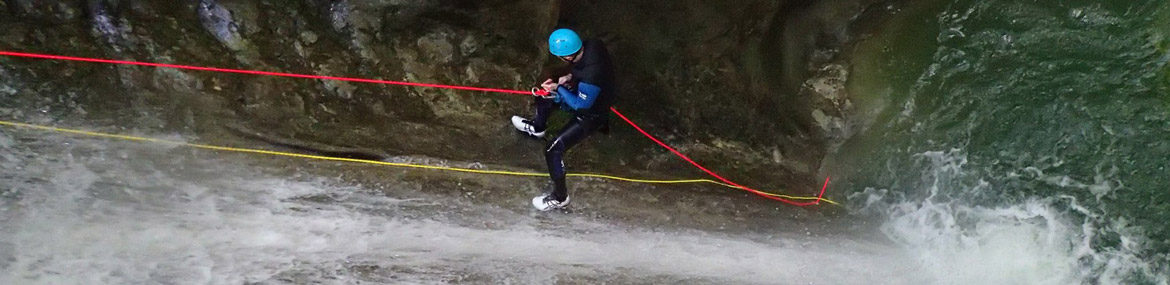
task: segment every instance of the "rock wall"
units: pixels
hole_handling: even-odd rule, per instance
[[[757,178],[812,182],[826,149],[843,141],[855,132],[848,120],[852,107],[843,87],[848,77],[848,51],[853,42],[865,33],[867,25],[881,20],[887,6],[896,1],[861,0],[853,1],[780,1],[753,0],[731,2],[711,0],[640,1],[567,1],[561,12],[560,25],[579,28],[585,34],[606,39],[621,65],[623,106],[648,106],[628,109],[636,116],[648,120],[672,142],[702,161],[715,163],[719,168],[747,174],[738,176]]]
[[[855,24],[884,0],[818,1],[744,0],[732,4],[710,0],[649,1],[461,0],[258,0],[138,1],[114,0],[58,1],[0,0],[0,46],[2,50],[273,71],[517,89],[526,89],[538,81],[541,71],[559,64],[545,54],[545,36],[557,26],[572,27],[586,36],[606,39],[617,62],[622,90],[618,106],[665,140],[721,172],[738,173],[734,179],[799,186],[813,183],[825,146],[848,137],[848,97],[840,88],[848,76],[842,51],[860,31]],[[445,159],[485,161],[543,169],[536,143],[524,141],[508,128],[507,116],[528,113],[527,97],[320,80],[297,79],[0,57],[0,116],[40,122],[89,121],[96,125],[174,132],[206,139],[240,135],[320,148],[348,149],[385,155],[421,155]],[[618,123],[613,133],[576,149],[569,159],[581,168],[602,171],[616,168],[674,172],[682,176],[699,175],[686,164]]]
[[[178,1],[47,1],[11,0],[3,2],[8,17],[4,17],[1,47],[6,50],[232,68],[523,89],[529,85],[539,66],[530,62],[544,55],[538,45],[556,17],[552,1],[249,1],[220,0]],[[106,118],[118,121],[138,121],[128,127],[190,130],[194,133],[217,132],[227,123],[284,136],[329,144],[389,147],[408,152],[420,144],[416,141],[386,138],[385,133],[420,132],[425,125],[430,131],[478,133],[479,121],[514,110],[515,98],[481,94],[457,94],[452,91],[343,82],[224,74],[179,70],[2,58],[7,80],[29,100],[75,96],[56,101],[78,105],[73,107],[47,102],[24,104],[46,108],[58,116],[83,114],[93,120]]]

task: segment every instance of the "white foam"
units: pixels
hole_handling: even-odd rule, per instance
[[[922,284],[930,282],[915,275],[918,270],[909,257],[883,244],[845,238],[776,238],[767,242],[720,234],[697,232],[656,232],[631,230],[571,216],[550,216],[521,213],[491,218],[501,226],[490,229],[464,226],[438,218],[412,219],[378,212],[379,208],[421,211],[442,211],[453,206],[465,207],[463,220],[474,220],[478,212],[490,212],[489,207],[450,205],[417,197],[389,198],[333,180],[313,178],[294,179],[264,175],[233,162],[204,158],[208,153],[175,152],[130,144],[51,137],[38,137],[46,143],[3,149],[21,155],[36,154],[23,169],[3,169],[17,175],[3,179],[21,189],[20,206],[2,210],[9,218],[0,223],[0,260],[0,284],[124,284],[157,283],[234,284],[265,281],[300,283],[316,282],[346,284],[361,282],[445,283],[453,278],[486,275],[488,282],[549,283],[575,274],[603,280],[617,275],[635,281],[710,280],[714,282],[857,284]],[[393,279],[366,276],[350,270],[355,263],[384,269],[403,268]],[[304,197],[326,195],[342,202],[314,202]]]
[[[1140,228],[1128,225],[1118,226],[1119,219],[1109,219],[1076,203],[1072,197],[1038,198],[1001,206],[974,205],[964,198],[1003,191],[982,180],[971,183],[972,177],[963,170],[968,161],[961,150],[922,153],[919,157],[925,166],[922,182],[914,186],[922,188],[897,191],[870,188],[851,199],[863,199],[866,211],[879,212],[889,217],[881,229],[890,238],[903,245],[914,257],[919,266],[937,282],[951,284],[1076,284],[1080,283],[1123,284],[1131,282],[1136,277],[1164,285],[1168,274],[1157,271],[1166,264],[1141,259],[1144,236]],[[1103,247],[1095,237],[1103,232],[1118,235],[1122,240],[1121,247]],[[1092,186],[1081,183],[1056,183],[1055,185],[1093,191]],[[1037,180],[1047,182],[1062,175],[1046,175],[1035,169],[1027,171],[1040,173]],[[1099,176],[1094,179],[1107,187],[1109,180]],[[1101,224],[1113,224],[1106,229],[1098,229]]]

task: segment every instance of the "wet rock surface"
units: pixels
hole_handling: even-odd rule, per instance
[[[623,1],[569,2],[561,11],[560,24],[581,27],[584,33],[601,37],[609,42],[626,80],[622,82],[622,105],[653,107],[625,108],[683,151],[703,162],[713,165],[755,185],[780,185],[798,193],[819,191],[819,178],[830,174],[820,172],[821,159],[827,151],[857,131],[850,127],[851,104],[843,87],[848,77],[848,52],[850,44],[869,31],[865,28],[882,19],[883,8],[897,1],[739,1],[731,5],[720,1],[687,0],[634,4]],[[649,155],[641,161],[662,162],[674,168],[688,167],[662,152],[662,156]]]

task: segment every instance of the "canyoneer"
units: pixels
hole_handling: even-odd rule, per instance
[[[570,65],[568,74],[557,74],[545,80],[540,86],[548,95],[542,95],[534,91],[535,114],[532,119],[516,116],[511,117],[511,122],[516,129],[532,137],[543,138],[547,130],[547,122],[551,114],[558,109],[572,113],[572,119],[561,129],[559,133],[543,150],[552,184],[551,188],[532,200],[533,207],[541,211],[565,208],[570,201],[565,180],[566,172],[563,156],[570,148],[579,143],[596,131],[604,129],[608,124],[608,110],[614,103],[616,96],[613,68],[610,55],[603,42],[597,39],[582,40],[577,33],[569,29],[558,29],[551,33],[548,40],[550,53]]]

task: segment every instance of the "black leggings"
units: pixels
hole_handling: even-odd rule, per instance
[[[554,185],[552,196],[559,201],[563,201],[568,197],[565,179],[566,172],[563,160],[564,154],[572,147],[582,141],[596,131],[606,123],[606,115],[577,115],[561,129],[559,135],[546,147],[545,157],[551,179]],[[538,130],[546,128],[547,121],[552,112],[560,108],[560,104],[554,102],[550,99],[536,97],[536,115],[532,122]]]

